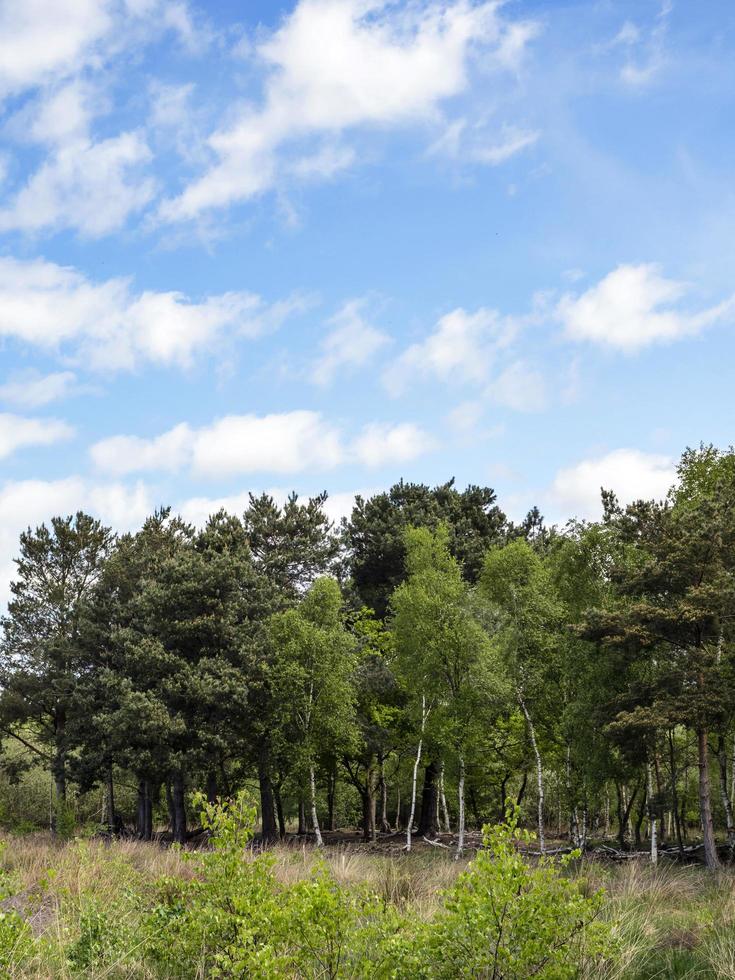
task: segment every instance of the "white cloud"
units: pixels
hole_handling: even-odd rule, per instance
[[[90,59],[96,44],[110,29],[113,22],[109,0],[14,0],[0,0],[0,97],[22,90],[77,71]]]
[[[90,452],[95,466],[102,471],[116,475],[122,475],[132,472],[158,469],[175,471],[181,469],[190,459],[194,434],[188,425],[180,424],[162,435],[151,439],[146,439],[133,436],[116,436],[100,441],[92,446]]]
[[[663,499],[675,480],[676,472],[674,462],[664,455],[649,454],[633,449],[619,449],[602,456],[582,461],[572,466],[559,470],[554,479],[549,494],[550,503],[557,520],[565,520],[572,517],[591,519],[599,519],[602,513],[600,488],[614,491],[623,505],[638,499]]]
[[[643,87],[653,80],[666,63],[665,41],[668,30],[668,19],[673,7],[671,0],[662,0],[658,12],[650,29],[645,31],[631,21],[626,21],[612,42],[612,46],[622,46],[626,51],[627,55],[625,63],[620,70],[620,78],[627,85],[634,88]]]
[[[129,369],[145,359],[164,365],[189,366],[198,352],[211,352],[215,342],[226,334],[255,337],[279,325],[286,316],[303,307],[303,301],[297,298],[268,306],[259,296],[243,292],[232,292],[210,297],[198,303],[178,292],[145,292],[135,295],[126,279],[113,279],[94,284],[73,268],[60,266],[40,259],[24,261],[0,257],[0,337],[11,338],[46,349],[63,349],[89,367],[108,370]]]
[[[118,475],[137,471],[158,469],[173,470],[188,467],[200,475],[219,476],[228,474],[256,472],[294,473],[312,469],[332,468],[344,459],[339,432],[317,412],[298,410],[262,416],[248,415],[223,417],[210,425],[195,429],[184,423],[155,438],[145,439],[133,436],[117,436],[97,442],[91,449],[92,460],[99,469]]]
[[[339,372],[353,370],[367,364],[377,352],[389,342],[389,337],[366,321],[362,313],[363,302],[353,299],[345,305],[329,322],[333,328],[321,343],[321,354],[314,364],[311,377],[314,383],[320,385],[328,385]]]
[[[193,468],[197,473],[219,475],[230,473],[266,471],[281,473],[294,473],[309,469],[331,468],[342,460],[342,451],[338,432],[316,412],[303,410],[263,416],[248,415],[226,417],[205,428],[198,431],[193,448]]]
[[[7,194],[0,215],[0,231],[18,230],[29,233],[70,227],[91,238],[122,228],[129,216],[142,210],[153,198],[155,184],[145,171],[153,158],[145,134],[137,129],[96,138],[91,129],[95,117],[109,112],[111,105],[111,66],[115,58],[133,46],[136,50],[169,29],[191,47],[195,37],[186,4],[162,0],[49,0],[0,0],[0,101],[4,94],[36,89],[35,95],[7,122],[6,134],[20,143],[39,143],[45,154],[38,168]]]
[[[716,322],[735,309],[735,295],[716,306],[697,311],[688,311],[681,308],[680,302],[689,289],[688,283],[664,278],[656,264],[620,265],[597,284],[579,296],[568,294],[561,299],[555,313],[563,325],[567,336],[574,340],[589,341],[627,352],[633,352],[657,342],[671,341],[686,336],[694,335]]]
[[[378,467],[388,464],[409,462],[436,448],[436,441],[418,426],[412,423],[391,424],[387,423],[372,423],[365,426],[359,437],[355,440],[353,451],[358,461],[369,468]]]
[[[341,464],[353,462],[372,467],[393,462],[410,461],[435,447],[435,441],[414,423],[375,423],[366,425],[355,439],[348,445],[342,431],[317,412],[304,410],[262,415],[232,415],[198,428],[182,423],[160,435],[149,439],[126,435],[114,436],[97,442],[90,449],[92,460],[99,470],[117,476],[139,471],[188,469],[198,476],[218,477],[240,473],[265,472],[287,474],[331,469]]]
[[[28,418],[8,413],[0,413],[0,459],[6,458],[21,448],[32,446],[48,446],[72,437],[74,433],[72,428],[65,422],[53,419],[38,419]]]
[[[66,397],[76,389],[76,377],[74,373],[66,371],[43,375],[33,372],[18,376],[0,386],[0,400],[25,408],[37,408]]]
[[[477,162],[496,166],[505,162],[523,150],[535,144],[540,136],[540,132],[526,130],[516,127],[507,127],[501,131],[501,141],[476,146],[471,150],[472,159]]]
[[[475,46],[484,45],[485,64],[508,69],[531,35],[501,20],[496,2],[471,3],[463,0],[439,4],[421,2],[401,5],[385,0],[301,0],[277,30],[258,45],[256,53],[268,72],[262,106],[247,108],[233,125],[213,133],[208,143],[217,160],[210,170],[186,188],[180,197],[164,202],[159,214],[168,221],[193,219],[205,210],[243,201],[274,186],[282,172],[306,167],[310,175],[320,172],[331,173],[351,162],[345,151],[321,148],[315,157],[301,145],[288,163],[280,160],[286,145],[296,141],[329,139],[352,127],[410,125],[433,117],[440,102],[465,90],[468,82],[468,63]]]
[[[151,154],[142,133],[128,132],[95,143],[85,136],[64,141],[29,179],[6,208],[0,209],[0,231],[18,230],[36,232],[44,229],[75,228],[87,237],[96,237],[119,229],[131,214],[141,210],[152,198],[154,191],[153,180],[141,174],[141,167],[150,161]]]
[[[0,586],[0,607],[4,606],[9,596],[9,585],[16,571],[12,559],[17,554],[19,534],[28,527],[35,527],[44,522],[48,522],[52,516],[74,513],[81,508],[100,518],[118,530],[132,530],[141,524],[153,508],[147,490],[140,484],[131,488],[120,484],[93,484],[76,476],[56,481],[28,480],[0,484]]]
[[[541,372],[530,367],[522,361],[516,361],[503,370],[489,387],[487,393],[491,400],[502,406],[523,412],[534,412],[541,411],[547,406],[547,394],[545,380]]]
[[[541,132],[508,125],[501,127],[499,134],[488,134],[486,125],[469,126],[467,120],[463,118],[451,122],[440,137],[429,149],[430,154],[447,156],[462,163],[471,163],[498,166],[536,143]]]
[[[493,310],[482,308],[473,313],[458,308],[440,318],[433,332],[423,341],[412,345],[390,365],[383,375],[383,381],[391,394],[399,394],[414,382],[429,379],[460,382],[479,383],[485,380],[497,351],[509,345],[516,333],[516,325]]]

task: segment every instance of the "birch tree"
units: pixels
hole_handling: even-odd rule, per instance
[[[493,682],[497,681],[492,669],[492,653],[488,637],[481,623],[471,587],[464,581],[459,564],[450,554],[448,532],[441,524],[435,532],[424,529],[409,528],[406,533],[407,579],[396,589],[391,600],[392,624],[400,663],[405,676],[413,678],[416,695],[421,698],[421,731],[418,761],[430,704],[435,706],[434,725],[438,737],[454,751],[458,771],[458,817],[457,856],[463,852],[465,835],[465,787],[467,739],[471,718],[479,697],[494,695]],[[412,791],[412,811],[415,805],[415,786],[417,766],[415,764]]]
[[[296,763],[307,780],[311,819],[317,845],[321,846],[323,842],[318,816],[316,789],[316,760],[327,748],[336,754],[354,741],[354,691],[351,681],[355,667],[355,640],[345,627],[340,589],[335,579],[325,577],[316,580],[297,607],[271,617],[269,633],[272,647],[271,683],[279,725],[294,736]]]
[[[512,681],[517,702],[525,720],[535,762],[537,793],[537,825],[540,850],[545,851],[544,805],[545,801],[544,767],[538,730],[538,716],[549,697],[549,678],[553,676],[560,644],[561,607],[548,570],[539,554],[525,540],[517,539],[501,548],[491,550],[486,558],[481,579],[481,587],[490,604],[496,623],[495,638]]]

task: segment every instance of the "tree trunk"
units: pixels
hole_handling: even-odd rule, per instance
[[[677,785],[677,773],[673,732],[670,728],[668,732],[669,755],[671,779],[672,805],[672,810],[677,841],[680,856],[683,857],[684,853],[684,847],[679,809]]]
[[[323,847],[323,840],[319,824],[317,810],[316,792],[315,771],[312,763],[309,768],[310,790],[310,800],[312,823],[316,841],[317,847]]]
[[[437,806],[438,802],[437,785],[437,779],[439,772],[439,763],[432,760],[425,768],[420,817],[417,831],[418,835],[430,837],[436,836],[438,831],[437,820]]]
[[[507,792],[506,790],[507,784],[513,773],[506,771],[500,785],[500,808],[499,821],[502,822],[506,819],[507,813]]]
[[[518,691],[518,699],[527,724],[531,743],[536,762],[538,803],[537,812],[537,817],[539,848],[541,854],[545,854],[544,819],[544,793],[543,770],[541,757],[537,742],[534,726],[522,695]]]
[[[708,737],[706,729],[701,728],[697,730],[698,748],[700,818],[703,835],[705,862],[706,866],[711,869],[717,869],[721,865],[717,853],[711,805],[711,792],[709,766]]]
[[[646,762],[647,794],[647,803],[650,832],[650,851],[651,863],[655,866],[658,862],[657,820],[656,805],[654,798],[654,792],[652,768],[649,755]]]
[[[173,818],[173,826],[172,831],[174,841],[182,844],[186,842],[187,824],[187,818],[185,806],[185,794],[184,779],[182,771],[178,770],[173,773],[171,798]]]
[[[416,805],[416,794],[417,776],[421,758],[426,720],[428,716],[425,695],[422,695],[422,717],[420,735],[417,748],[417,752],[413,768],[412,781],[411,803],[409,816],[407,824],[406,839],[406,851],[411,852],[411,838]]]
[[[206,794],[208,803],[215,804],[218,798],[218,783],[216,770],[213,768],[207,772],[206,787]]]
[[[167,780],[165,786],[166,798],[169,822],[169,826],[172,834],[174,829],[175,819],[173,803],[173,798],[170,781]]]
[[[297,832],[299,836],[303,836],[307,834],[306,819],[306,810],[303,796],[300,796],[298,803],[298,828]]]
[[[146,816],[146,781],[139,778],[137,788],[136,826],[136,833],[139,838],[146,840],[145,832]]]
[[[724,738],[721,735],[718,740],[718,747],[717,754],[721,797],[726,820],[727,838],[729,844],[735,843],[735,826],[733,822],[733,811],[728,791],[727,780],[728,775],[727,770],[727,757]]]
[[[451,826],[445,794],[444,777],[444,773],[445,767],[443,761],[440,768],[439,791],[442,815],[444,824],[444,828],[447,833],[451,833]]]
[[[52,772],[54,784],[54,803],[51,816],[51,829],[53,834],[57,834],[57,815],[65,803],[66,799],[66,740],[65,731],[66,717],[64,711],[58,710],[55,722],[55,748],[52,766]]]
[[[337,779],[336,768],[336,763],[329,771],[327,775],[327,826],[330,832],[336,831],[336,825],[335,802]]]
[[[111,834],[116,833],[117,828],[115,814],[115,801],[113,775],[112,765],[108,769],[107,786],[107,803],[108,829]]]
[[[459,758],[458,802],[458,833],[457,848],[455,856],[455,861],[463,854],[465,835],[465,769],[464,758],[460,753]]]
[[[261,838],[264,843],[272,843],[278,840],[278,833],[269,764],[268,746],[264,744],[260,747],[258,759],[258,772],[261,808]]]
[[[275,804],[278,823],[279,837],[283,840],[286,835],[286,831],[282,799],[280,785],[274,785],[273,792]]]
[[[401,826],[401,802],[400,781],[397,785],[397,793],[396,802],[395,821],[394,828],[396,833],[400,832]]]
[[[642,847],[642,837],[641,832],[643,821],[645,817],[647,809],[647,794],[644,794],[640,802],[634,827],[634,837],[636,849]]]
[[[380,790],[381,806],[380,828],[382,833],[390,833],[391,828],[388,819],[388,788],[385,776],[385,766],[384,761],[381,757],[380,768],[380,782],[379,786]]]
[[[524,771],[518,793],[516,799],[516,806],[520,808],[521,805],[524,798],[527,787],[528,776],[527,772]]]

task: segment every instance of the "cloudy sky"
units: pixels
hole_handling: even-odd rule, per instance
[[[153,506],[169,502],[196,521],[221,503],[240,511],[249,490],[330,491],[333,514],[343,513],[354,492],[384,487],[399,478],[494,485],[507,512],[519,517],[536,502],[549,519],[596,515],[601,483],[627,496],[663,494],[685,444],[732,442],[735,221],[735,7],[727,0],[508,0],[291,0],[0,0],[0,600],[5,591],[18,530],[56,513],[86,507],[121,528],[135,526]]]

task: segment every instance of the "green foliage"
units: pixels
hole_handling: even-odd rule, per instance
[[[579,855],[571,854],[563,859],[560,865],[547,857],[532,865],[519,851],[517,845],[531,841],[531,835],[517,827],[517,813],[510,810],[506,824],[483,828],[484,847],[446,896],[444,908],[417,939],[424,955],[419,957],[419,976],[447,979],[484,977],[499,980],[523,980],[531,976],[559,980],[578,976],[582,962],[602,956],[606,948],[607,928],[599,921],[603,900],[602,891],[586,896],[579,884],[563,875],[564,868]]]
[[[54,806],[54,829],[57,836],[63,840],[69,840],[74,836],[76,824],[76,819],[74,807],[68,800],[56,799]]]

